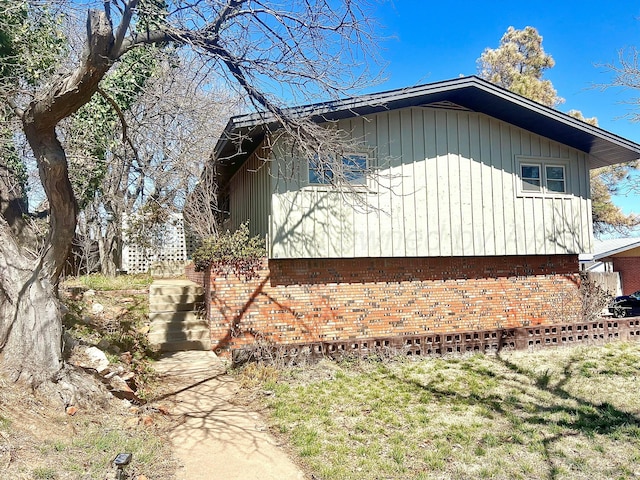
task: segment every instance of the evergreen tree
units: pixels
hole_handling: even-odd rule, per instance
[[[564,101],[557,93],[550,81],[543,79],[544,72],[553,67],[555,63],[552,57],[543,50],[542,43],[543,38],[534,27],[527,26],[522,31],[510,26],[500,41],[500,46],[496,49],[486,48],[477,62],[479,74],[482,78],[509,90],[550,107],[555,107]]]
[[[553,59],[542,47],[543,38],[534,27],[527,26],[522,31],[510,26],[501,39],[499,47],[495,49],[487,48],[478,60],[478,72],[481,77],[506,89],[547,106],[553,108],[564,102],[558,95],[551,82],[543,78],[545,72],[556,64]],[[630,172],[637,168],[637,162],[595,169],[590,172],[591,180],[592,214],[594,234],[599,235],[616,231],[624,234],[631,228],[640,224],[640,217],[634,214],[626,215],[611,201],[611,195],[616,193],[628,178]],[[580,111],[572,110],[567,114],[597,127],[597,118],[585,118]]]

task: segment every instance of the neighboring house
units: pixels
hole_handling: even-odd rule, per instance
[[[640,238],[635,238],[620,238],[594,241],[594,253],[591,259],[583,264],[583,269],[589,272],[596,272],[615,273],[620,287],[613,293],[617,295],[628,295],[640,290]]]
[[[248,219],[252,232],[266,238],[268,254],[256,278],[234,284],[230,278],[212,279],[212,337],[219,350],[242,348],[259,338],[275,343],[315,345],[329,344],[356,349],[388,344],[390,339],[419,353],[464,349],[464,339],[474,342],[473,350],[495,348],[500,331],[524,326],[574,323],[581,320],[577,289],[578,253],[593,251],[589,170],[640,158],[639,145],[496,86],[476,77],[467,77],[301,108],[319,121],[348,133],[362,145],[343,154],[342,165],[353,188],[331,185],[331,169],[318,169],[314,158],[297,158],[264,137],[278,128],[255,114],[232,118],[215,150],[222,205],[229,206],[228,227],[232,229]],[[232,138],[245,137],[240,153]],[[448,341],[458,342],[455,347],[446,347]]]

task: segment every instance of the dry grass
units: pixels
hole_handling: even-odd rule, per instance
[[[176,463],[172,458],[165,432],[170,420],[165,415],[143,405],[136,407],[125,401],[113,399],[107,407],[82,408],[73,416],[67,415],[60,403],[42,398],[21,386],[6,381],[0,376],[0,479],[101,480],[116,478],[112,461],[119,452],[133,452],[133,461],[126,471],[128,479],[171,480],[175,478]],[[86,345],[102,345],[115,369],[120,361],[120,353],[127,351],[131,353],[130,362],[121,365],[126,371],[135,371],[139,397],[153,394],[153,373],[150,369],[144,327],[148,310],[148,296],[130,292],[148,281],[144,278],[119,277],[112,282],[96,277],[73,280],[83,285],[87,282],[98,291],[85,299],[81,294],[65,298],[69,311],[65,319],[66,332]],[[99,303],[105,308],[98,313],[92,313],[92,305]],[[125,292],[106,291],[117,287],[124,288]],[[72,283],[64,287],[78,286]]]
[[[155,480],[173,480],[176,467],[161,431],[165,420],[156,414],[152,425],[144,427],[139,412],[126,408],[124,402],[115,400],[107,409],[99,407],[79,411],[73,416],[67,415],[59,404],[52,404],[17,386],[0,379],[0,479],[102,480],[114,478],[115,470],[111,463],[116,454],[124,451],[133,453],[133,462],[127,470],[130,479],[146,477]]]
[[[146,289],[153,281],[153,277],[145,274],[129,275],[121,275],[113,277],[107,276],[100,274],[93,274],[76,277],[70,277],[66,279],[64,283],[66,287],[77,287],[91,289],[99,291],[134,290]]]
[[[640,402],[637,385],[640,378],[640,345],[615,343],[602,347],[549,350],[530,353],[516,352],[493,357],[435,358],[418,361],[374,362],[363,361],[339,365],[325,363],[302,370],[284,370],[280,380],[268,382],[262,386],[274,394],[264,398],[274,428],[285,437],[316,477],[324,480],[341,479],[581,479],[640,478]]]

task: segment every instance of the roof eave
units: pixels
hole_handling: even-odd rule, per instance
[[[486,114],[590,154],[590,169],[637,160],[640,156],[640,145],[551,108],[528,99],[475,76],[470,76],[423,85],[355,97],[341,100],[303,106],[289,109],[288,114],[305,118],[310,118],[317,122],[333,121],[414,106],[420,106],[440,100],[449,100],[477,112]],[[223,160],[245,158],[258,146],[267,131],[277,128],[279,124],[271,114],[254,113],[231,118],[218,142],[214,151],[215,158]],[[241,145],[246,148],[236,149],[240,138],[245,139]]]
[[[598,260],[612,256],[626,251],[635,249],[640,247],[640,240],[637,242],[616,248],[605,252],[599,253],[594,254],[594,259]]]

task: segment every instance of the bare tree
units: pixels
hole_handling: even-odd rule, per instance
[[[199,181],[186,200],[183,212],[186,224],[188,225],[189,233],[195,236],[199,240],[214,236],[218,233],[218,227],[223,223],[225,210],[227,210],[227,206],[219,204],[219,195],[214,162],[212,161],[206,163],[202,171]]]
[[[612,82],[606,85],[600,85],[600,88],[620,87],[634,91],[640,90],[640,54],[637,48],[631,47],[627,49],[620,50],[617,63],[602,65],[614,75]],[[640,161],[636,161],[625,164],[621,164],[605,171],[601,179],[609,191],[614,194],[624,195],[640,193],[640,186],[637,181],[632,181],[632,175],[637,174],[640,167]],[[640,112],[637,107],[640,103],[640,97],[632,97],[627,103],[633,107],[625,116],[633,122],[640,122]]]
[[[5,220],[0,220],[0,341],[3,371],[11,378],[35,386],[55,383],[64,403],[74,402],[74,380],[62,357],[62,328],[60,308],[55,296],[55,288],[74,237],[78,208],[69,177],[68,158],[56,131],[60,122],[86,104],[99,89],[100,81],[124,54],[145,44],[169,43],[186,46],[201,55],[233,85],[240,89],[255,109],[273,115],[284,129],[304,144],[313,143],[313,131],[282,108],[277,96],[299,101],[300,94],[308,99],[335,98],[360,85],[367,75],[363,62],[371,39],[371,27],[361,2],[318,0],[263,1],[259,0],[202,0],[157,2],[153,0],[106,0],[88,11],[86,26],[86,47],[74,70],[55,74],[33,91],[3,93],[15,116],[19,119],[38,166],[42,184],[50,205],[50,227],[44,251],[34,262],[19,245]],[[77,3],[65,1],[61,6],[69,8]]]
[[[112,275],[122,266],[123,225],[129,218],[129,226],[139,213],[150,222],[166,220],[170,212],[182,210],[187,193],[193,190],[197,180],[223,126],[222,121],[238,111],[240,98],[221,83],[219,77],[209,70],[200,58],[186,55],[182,52],[172,52],[158,63],[151,78],[147,79],[141,94],[127,111],[121,113],[121,131],[112,131],[107,154],[109,158],[99,187],[82,213],[85,219],[83,236],[91,235],[99,248],[101,272]],[[73,154],[88,151],[81,145],[67,144],[70,162],[85,163]],[[150,212],[163,211],[164,215],[146,215]],[[139,236],[145,233],[137,229],[134,233]]]

